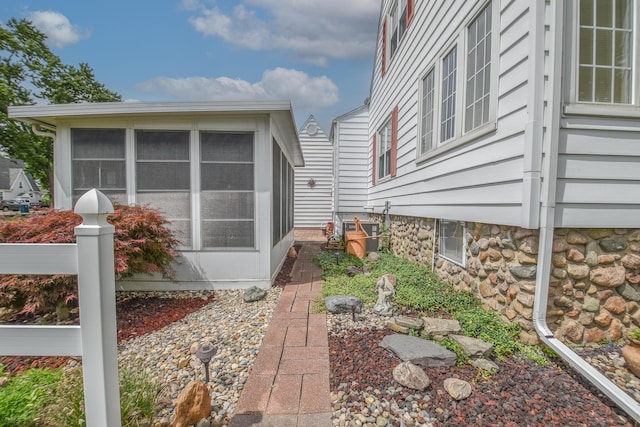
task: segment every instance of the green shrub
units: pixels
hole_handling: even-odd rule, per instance
[[[545,359],[538,349],[525,345],[519,341],[521,327],[516,323],[509,323],[502,321],[498,313],[482,309],[479,297],[473,292],[456,290],[453,285],[441,279],[427,267],[381,251],[379,260],[374,263],[363,262],[370,268],[370,276],[360,274],[349,278],[345,273],[348,265],[358,265],[346,256],[335,257],[332,253],[321,253],[317,258],[318,263],[325,271],[323,289],[323,295],[352,295],[361,298],[365,307],[372,307],[377,299],[376,282],[383,274],[391,273],[395,275],[397,280],[396,294],[393,301],[396,306],[407,307],[423,312],[445,312],[460,322],[464,334],[493,344],[495,354],[499,357],[504,357],[519,353],[539,363],[544,363]],[[459,363],[465,363],[468,359],[456,343],[448,338],[441,342],[444,346],[457,354]]]
[[[160,273],[168,277],[173,277],[171,266],[175,253],[174,248],[178,243],[167,226],[168,222],[156,211],[146,207],[136,206],[114,205],[114,213],[107,218],[114,226],[114,246],[115,272],[120,277],[128,277],[137,273]],[[0,280],[0,306],[9,306],[20,310],[24,313],[50,312],[77,299],[77,287],[76,276],[56,275],[1,275]],[[82,218],[71,211],[61,211],[49,210],[46,214],[31,216],[9,221],[0,221],[0,243],[75,243],[74,228],[81,223]]]
[[[10,379],[7,385],[0,389],[0,427],[23,427],[32,426],[40,411],[47,401],[52,389],[58,382],[61,376],[61,370],[37,369],[31,369],[21,374]]]

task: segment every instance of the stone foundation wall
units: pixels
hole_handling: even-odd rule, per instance
[[[547,322],[557,337],[567,343],[581,344],[620,339],[625,329],[640,327],[640,229],[555,229]],[[501,313],[506,320],[520,323],[523,329],[521,339],[528,343],[538,343],[538,338],[532,322],[539,239],[538,231],[515,227],[472,223],[466,223],[467,257],[466,268],[437,256],[438,247],[433,219],[391,216],[388,245],[394,254],[425,265],[434,265],[434,270],[441,278],[450,282],[458,289],[476,291],[486,307]],[[383,217],[372,218],[382,223]]]

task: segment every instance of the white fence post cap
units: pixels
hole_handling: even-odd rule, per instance
[[[79,215],[88,214],[109,214],[115,212],[112,204],[108,197],[98,190],[94,188],[95,189],[90,190],[80,197],[75,206],[74,212]]]

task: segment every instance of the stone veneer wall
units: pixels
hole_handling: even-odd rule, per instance
[[[621,339],[624,329],[640,327],[640,229],[555,229],[547,322],[558,338],[568,343],[582,344]],[[479,295],[485,306],[501,313],[507,320],[517,322],[524,328],[521,338],[524,342],[533,344],[539,341],[532,322],[539,239],[538,230],[523,229],[518,227],[467,223],[467,264],[465,268],[432,254],[439,249],[434,236],[434,219],[391,216],[389,248],[394,254],[422,264],[430,265],[434,262],[435,271],[441,278],[450,282],[458,289],[472,290]],[[375,214],[372,219],[383,223],[383,217]]]

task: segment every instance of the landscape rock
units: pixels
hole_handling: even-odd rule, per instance
[[[419,330],[423,327],[424,321],[421,319],[405,316],[395,316],[395,323],[400,326],[411,329]]]
[[[391,351],[399,358],[404,361],[409,361],[417,365],[428,367],[455,366],[457,358],[454,353],[435,343],[421,338],[406,335],[396,334],[392,334],[384,337],[379,346]]]
[[[456,320],[433,318],[426,318],[422,318],[423,322],[423,328],[422,335],[426,337],[430,337],[438,339],[453,334],[457,334],[462,332],[459,322]]]
[[[481,340],[475,338],[469,337],[462,335],[451,335],[450,338],[457,342],[463,349],[468,356],[472,358],[488,357],[491,353],[493,349],[493,344],[487,343]]]
[[[296,250],[293,246],[291,247],[290,247],[287,253],[287,257],[292,258],[297,258],[298,255]]]
[[[386,322],[386,324],[387,328],[395,332],[403,334],[408,334],[409,332],[409,328],[402,326],[397,324],[394,318],[393,318]]]
[[[374,262],[379,260],[380,259],[380,255],[378,253],[374,252],[370,252],[367,256],[367,259]]]
[[[393,371],[393,376],[394,380],[403,386],[416,390],[425,390],[430,384],[430,380],[429,378],[422,368],[419,367],[408,361],[406,361],[396,366]]]
[[[346,273],[349,277],[353,277],[354,276],[362,273],[362,270],[355,266],[349,266],[346,271]]]
[[[264,298],[267,294],[266,290],[257,287],[257,286],[253,286],[250,288],[246,289],[246,290],[243,294],[243,300],[248,303],[251,302],[255,302],[260,300]]]
[[[362,309],[362,301],[360,298],[353,296],[330,296],[325,298],[325,306],[328,311],[335,314],[346,313],[352,313],[355,306],[355,313],[360,313]]]
[[[192,380],[185,388],[178,397],[175,403],[175,415],[173,427],[185,427],[196,424],[198,421],[211,415],[211,397],[208,389],[202,381],[196,380]]]
[[[472,366],[485,371],[494,372],[494,373],[499,371],[499,368],[497,364],[487,359],[483,358],[479,358],[471,361]]]
[[[444,380],[444,387],[451,397],[456,400],[462,400],[468,398],[471,394],[471,385],[467,382],[463,380],[453,378],[449,378]]]

